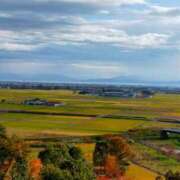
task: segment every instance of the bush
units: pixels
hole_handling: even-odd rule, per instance
[[[0,171],[0,180],[4,179],[4,177],[5,173]]]
[[[2,138],[6,137],[6,128],[4,126],[0,125],[0,138],[1,138],[4,137]]]
[[[82,153],[80,149],[76,147],[72,146],[65,145],[61,145],[59,146],[50,146],[48,147],[43,151],[39,153],[39,157],[45,166],[42,170],[41,175],[43,180],[47,180],[45,179],[52,180],[50,179],[57,180],[55,179],[62,180],[73,180],[71,179],[78,180],[91,180],[95,179],[94,177],[93,170],[85,160],[82,155]],[[53,178],[50,177],[52,176]]]
[[[39,157],[44,165],[48,164],[52,164],[59,165],[61,161],[62,162],[65,159],[69,159],[70,157],[69,153],[68,152],[68,147],[65,145],[60,145],[62,146],[58,147],[49,146],[43,151],[39,153]]]
[[[71,180],[73,179],[70,173],[67,172],[69,171],[62,171],[57,167],[56,167],[52,164],[48,164],[50,165],[47,165],[42,169],[41,176],[43,180]]]
[[[167,180],[180,180],[180,173],[178,172],[174,173],[171,171],[170,171],[166,173],[165,178]]]
[[[70,147],[69,152],[70,156],[74,159],[77,160],[82,158],[82,153],[80,149],[76,147],[72,146],[74,147]]]
[[[13,180],[27,180],[28,174],[28,167],[27,163],[28,164],[26,160],[24,159],[20,159],[22,158],[18,159],[17,158],[16,162],[13,167],[11,172],[11,176]]]
[[[93,161],[95,166],[103,166],[105,163],[108,152],[108,145],[107,141],[105,142],[97,142],[95,148],[93,155]]]

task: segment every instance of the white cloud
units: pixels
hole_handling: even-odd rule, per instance
[[[121,64],[122,65],[118,64],[100,64],[93,62],[95,63],[78,63],[72,64],[72,66],[75,72],[79,72],[83,78],[84,75],[84,78],[89,77],[93,78],[97,77],[102,78],[111,78],[122,75],[122,74],[124,75],[129,73],[127,67]]]
[[[61,42],[72,43],[101,43],[105,43],[118,46],[129,48],[155,48],[160,47],[167,44],[170,37],[170,35],[168,34],[148,33],[137,35],[130,35],[125,32],[125,31],[112,27],[107,27],[102,25],[92,24],[85,24],[77,27],[73,27],[66,31],[60,31],[55,35],[56,43],[59,44],[63,43]]]
[[[75,24],[67,27],[65,26],[60,28],[50,30],[30,32],[25,32],[27,31],[22,32],[4,31],[0,30],[0,42],[1,40],[0,48],[1,50],[16,51],[29,51],[46,46],[54,44],[57,45],[69,45],[67,44],[78,45],[92,43],[100,43],[112,45],[119,46],[127,48],[132,48],[136,49],[141,48],[157,48],[163,46],[167,44],[171,34],[148,33],[137,35],[130,35],[125,31],[120,29],[121,25],[118,25],[118,21],[111,22],[99,24],[100,23],[90,23],[86,21],[80,20],[79,24]]]
[[[150,6],[151,11],[150,14],[153,15],[158,16],[156,15],[163,16],[175,16],[180,15],[180,8],[178,7],[169,7],[161,6],[154,5]]]
[[[127,38],[127,44],[129,44],[129,46],[136,46],[136,45],[140,47],[141,48],[150,47],[154,48],[158,47],[162,45],[166,45],[168,42],[169,37],[170,39],[170,35],[166,34],[149,33],[141,35],[137,36],[134,36]]]
[[[57,73],[59,68],[62,68],[63,65],[59,63],[55,63],[47,62],[43,61],[43,62],[38,61],[34,61],[18,60],[14,59],[13,61],[6,61],[0,62],[0,72],[2,73],[6,73],[8,72],[20,75],[26,74],[30,75],[37,74],[53,74],[55,72]]]
[[[40,75],[45,74],[47,75],[54,74],[69,73],[71,76],[71,73],[75,74],[79,74],[79,75],[82,79],[85,78],[93,78],[97,77],[102,78],[110,78],[118,76],[124,74],[122,75],[127,74],[129,73],[127,67],[121,64],[105,64],[93,62],[89,63],[77,62],[79,63],[67,63],[55,62],[41,61],[43,62],[37,61],[16,60],[12,60],[14,61],[4,61],[0,62],[0,72],[3,73],[12,72],[17,75],[25,75],[23,74],[30,75]],[[61,71],[58,70],[61,69]]]
[[[95,4],[106,5],[120,5],[135,4],[143,4],[146,2],[143,0],[91,0],[90,2]],[[74,2],[81,2],[86,3],[90,1],[87,0],[67,0],[65,1]]]
[[[92,70],[96,70],[104,72],[108,70],[115,72],[119,72],[121,68],[119,66],[113,65],[103,65],[93,64],[95,63],[91,64],[84,64],[80,63],[82,64],[72,64],[72,66],[80,69]]]
[[[76,3],[92,4],[99,5],[125,5],[140,4],[144,4],[146,3],[145,0],[35,0],[37,3],[38,1],[45,2],[50,2],[54,1],[59,2]]]
[[[37,48],[38,47],[40,46],[33,45],[23,44],[9,43],[3,43],[1,44],[0,45],[0,50],[15,51],[32,51],[32,50]]]
[[[29,34],[24,33],[20,32],[22,33],[13,32],[13,31],[0,30],[0,50],[13,51],[30,51],[38,48],[42,46],[40,43],[38,44],[33,43],[32,41],[33,37],[28,35]]]

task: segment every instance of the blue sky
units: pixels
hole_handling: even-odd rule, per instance
[[[30,0],[26,1],[18,0],[1,0],[0,11],[0,80],[55,81],[81,80],[92,79],[106,79],[128,77],[134,77],[146,81],[180,81],[180,1],[176,0],[78,0]]]

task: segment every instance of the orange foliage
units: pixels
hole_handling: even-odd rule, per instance
[[[127,180],[123,175],[123,174],[119,168],[118,163],[117,157],[114,155],[115,156],[111,155],[108,155],[106,159],[104,169],[105,167],[105,172],[107,176],[102,177],[100,177],[105,179],[99,179],[102,180],[110,180],[108,179],[112,180],[110,179],[123,180]]]
[[[103,175],[105,176],[99,176],[95,179],[98,180],[111,180],[111,178],[108,178],[110,177]]]
[[[8,169],[11,163],[11,161],[7,161],[9,160],[5,161],[1,166],[0,164],[0,172],[6,172]]]
[[[116,156],[120,156],[122,159],[125,158],[131,157],[133,154],[128,143],[127,142],[125,138],[118,136],[106,136],[106,139],[110,141],[111,143],[110,154],[115,154]]]
[[[105,171],[108,176],[116,177],[119,171],[117,160],[116,156],[108,155],[106,158],[105,162],[105,166],[103,167],[105,167]]]
[[[35,180],[39,180],[40,176],[40,172],[42,167],[42,163],[40,159],[35,159],[31,161],[29,165],[30,172],[30,176],[34,178]]]
[[[96,180],[131,180],[133,179],[128,179],[122,176],[121,176],[114,178],[109,177],[104,175],[105,176],[97,176]]]

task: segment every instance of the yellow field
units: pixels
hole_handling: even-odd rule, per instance
[[[152,118],[157,117],[176,115],[178,118],[180,111],[179,109],[180,105],[180,95],[166,95],[160,94],[148,99],[129,99],[111,98],[107,98],[85,95],[80,95],[71,91],[59,90],[55,91],[35,90],[8,90],[0,89],[0,110],[10,110],[30,112],[29,113],[0,113],[0,123],[7,127],[8,132],[24,136],[24,135],[44,133],[50,134],[55,133],[53,134],[78,135],[106,134],[113,133],[117,133],[138,127],[175,127],[179,125],[168,124],[151,121]],[[37,106],[30,106],[21,104],[23,101],[31,98],[39,98],[51,101],[63,102],[66,105],[59,107]],[[30,114],[31,112],[38,113],[51,113],[46,115],[36,114]],[[108,115],[113,116],[110,118],[103,118],[104,115]],[[64,115],[57,115],[52,113],[62,113]],[[136,119],[137,116],[143,119]],[[2,98],[6,102],[1,102]]]
[[[142,167],[132,164],[131,164],[128,169],[126,173],[127,178],[131,179],[132,180],[156,180],[154,179],[158,176],[157,174],[150,171]]]

